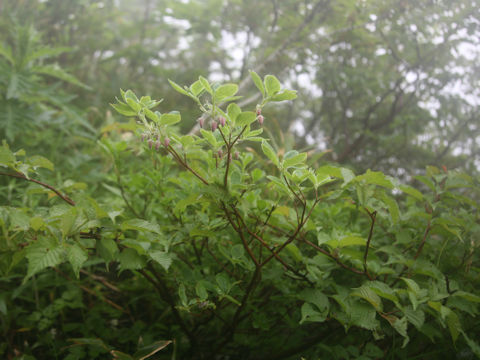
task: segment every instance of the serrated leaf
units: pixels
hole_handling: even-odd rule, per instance
[[[161,233],[160,229],[158,225],[159,224],[154,224],[142,219],[130,219],[124,222],[123,222],[121,226],[122,230],[133,230],[146,231],[153,232],[159,234]]]
[[[145,267],[145,262],[143,258],[133,249],[129,248],[125,248],[118,256],[118,261],[119,259],[121,269],[124,270],[136,270]]]
[[[266,75],[264,79],[264,83],[267,95],[270,96],[274,95],[280,91],[281,87],[281,85],[279,81],[275,76],[271,75]]]
[[[397,303],[398,299],[393,289],[392,289],[385,283],[378,281],[370,281],[365,285],[372,289],[376,294],[383,298],[385,298],[392,301],[393,302]]]
[[[172,263],[172,255],[166,252],[162,251],[150,251],[148,254],[150,257],[152,259],[162,266],[167,272],[169,268]]]
[[[63,247],[57,243],[55,239],[51,238],[44,238],[42,237],[34,243],[26,248],[26,257],[28,260],[28,270],[25,279],[26,280],[43,269],[55,266],[63,262],[65,253]]]
[[[79,278],[79,271],[83,263],[88,259],[88,252],[76,244],[72,245],[68,246],[66,252],[68,261],[71,265],[75,274],[76,278]]]
[[[381,312],[383,309],[383,307],[381,299],[370,287],[366,286],[361,286],[363,287],[356,288],[351,294],[351,296],[357,296],[369,302],[377,311]]]
[[[265,90],[264,85],[260,77],[256,72],[251,70],[250,73],[250,75],[253,81],[256,86],[260,91],[264,99],[265,97]]]
[[[403,311],[407,320],[411,323],[418,329],[419,329],[423,326],[425,319],[425,314],[423,311],[419,310],[415,310],[408,308],[407,308],[403,310]]]
[[[52,162],[51,162],[47,159],[41,156],[36,155],[29,158],[28,159],[28,163],[35,168],[39,167],[44,168],[45,168],[52,171],[54,170],[54,166]]]
[[[276,153],[272,147],[267,141],[263,141],[261,145],[263,153],[278,167],[279,165],[279,161]]]

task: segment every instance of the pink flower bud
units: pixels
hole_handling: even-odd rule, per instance
[[[141,136],[141,141],[144,142],[146,138],[146,134],[144,132]]]
[[[260,107],[257,107],[256,111],[256,115],[258,116],[261,115],[261,111],[262,111]]]
[[[258,121],[260,125],[263,125],[264,119],[265,118],[261,115],[258,116]]]
[[[237,151],[235,151],[234,156],[235,159],[238,160],[240,159],[240,153]]]
[[[157,150],[158,151],[160,147],[161,144],[160,141],[157,140],[155,143],[155,150]]]
[[[225,126],[226,122],[226,119],[225,118],[221,116],[218,120],[220,124],[222,127]]]
[[[219,158],[222,158],[223,154],[223,152],[220,148],[217,153]]]
[[[211,128],[213,132],[217,129],[218,125],[216,121],[212,121],[211,126]]]
[[[168,148],[168,147],[170,143],[170,139],[167,137],[166,136],[163,143],[164,147]]]
[[[150,149],[152,149],[153,143],[152,139],[148,139],[148,145]]]
[[[204,119],[203,117],[199,117],[197,121],[201,129],[202,128],[203,128],[204,123]]]

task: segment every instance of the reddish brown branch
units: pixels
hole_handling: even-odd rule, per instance
[[[52,186],[35,179],[29,178],[27,178],[24,174],[20,173],[8,173],[0,172],[0,175],[8,176],[17,178],[36,183],[52,191],[56,194],[63,200],[69,204],[73,206],[75,206],[76,205],[74,201],[67,196],[62,194],[59,190],[56,189]]]

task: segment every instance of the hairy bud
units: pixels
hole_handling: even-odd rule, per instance
[[[222,158],[223,154],[223,152],[220,148],[217,153],[219,158]]]
[[[167,137],[166,136],[163,142],[164,147],[168,148],[168,147],[170,143],[170,139]]]
[[[260,114],[257,118],[260,125],[263,125],[264,119],[265,118],[261,115]]]
[[[256,115],[258,116],[261,115],[262,110],[261,109],[260,107],[257,107],[256,111]]]
[[[157,150],[158,151],[160,147],[161,144],[160,141],[157,140],[155,143],[155,150]]]
[[[220,125],[221,126],[223,126],[221,127],[225,126],[226,122],[226,120],[222,115],[221,118],[220,116],[218,120]]]
[[[216,121],[212,121],[211,126],[211,128],[213,132],[217,129],[218,125]]]
[[[201,129],[202,127],[203,129],[204,123],[204,119],[203,117],[199,117],[197,121]]]
[[[151,150],[153,146],[153,142],[152,139],[148,139],[148,145]]]
[[[238,160],[240,159],[240,153],[237,151],[235,151],[234,156],[235,159]]]

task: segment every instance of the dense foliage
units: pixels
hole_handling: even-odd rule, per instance
[[[480,357],[479,305],[480,301],[478,136],[478,1],[430,1],[274,0],[270,1],[218,0],[9,0],[0,2],[0,359],[33,359],[472,359]],[[290,90],[269,73],[275,73]]]
[[[316,358],[435,358],[441,356],[469,358],[479,354],[477,321],[479,296],[475,294],[478,281],[478,257],[474,257],[478,230],[478,181],[459,172],[429,167],[426,175],[416,177],[430,190],[424,194],[380,172],[370,171],[356,176],[350,169],[331,165],[309,167],[306,154],[292,150],[281,155],[262,134],[263,107],[270,103],[296,98],[295,91],[282,89],[277,79],[269,74],[263,80],[254,72],[250,73],[263,98],[253,111],[243,111],[236,103],[237,84],[211,84],[203,77],[185,89],[171,81],[173,88],[196,102],[203,114],[199,119],[200,135],[181,135],[176,125],[182,118],[177,111],[154,111],[160,102],[123,90],[117,103],[112,105],[122,116],[137,117],[138,122],[112,123],[99,143],[105,154],[105,165],[111,169],[104,187],[109,193],[95,199],[71,181],[59,190],[37,179],[40,168],[54,169],[48,159],[11,150],[6,142],[1,149],[0,164],[10,170],[1,174],[25,181],[11,190],[11,206],[2,206],[2,319],[5,341],[2,352],[22,358],[94,358],[110,351],[113,358],[143,359],[155,355],[159,358],[237,358],[241,359]],[[28,194],[29,206],[21,206],[22,194]]]

